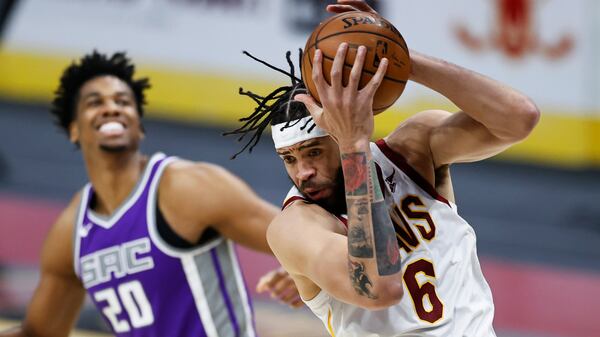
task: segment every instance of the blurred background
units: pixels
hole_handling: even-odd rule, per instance
[[[145,153],[160,151],[173,155],[220,164],[245,179],[261,196],[279,205],[289,188],[289,181],[267,135],[251,155],[245,154],[233,161],[228,158],[242,146],[232,138],[223,138],[220,133],[237,127],[236,120],[252,112],[252,101],[237,94],[240,86],[263,95],[290,80],[242,55],[242,49],[286,70],[285,51],[302,48],[310,32],[326,15],[324,8],[328,1],[304,0],[0,0],[0,318],[0,327],[19,321],[36,285],[40,249],[50,225],[75,192],[87,181],[80,154],[51,120],[48,107],[62,70],[72,61],[95,49],[105,53],[127,51],[137,64],[139,76],[150,76],[153,87],[148,94],[147,137],[143,145]],[[542,120],[529,138],[499,156],[479,163],[454,165],[452,171],[459,213],[475,228],[483,271],[492,289],[496,306],[495,325],[499,337],[599,337],[600,293],[600,0],[413,0],[372,1],[378,11],[396,25],[411,48],[465,66],[516,87],[534,99],[542,111]],[[262,336],[327,336],[320,322],[305,309],[291,311],[258,294],[254,294],[258,328]],[[430,108],[457,110],[445,98],[411,82],[394,107],[376,118],[376,137],[383,137],[411,113]],[[273,258],[238,248],[250,290],[262,274],[277,265]],[[77,326],[83,330],[107,331],[96,310],[87,303]]]

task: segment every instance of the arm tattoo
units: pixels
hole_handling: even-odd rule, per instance
[[[355,153],[342,153],[342,169],[343,167],[348,213],[348,249],[351,256],[362,258],[372,258],[374,255],[372,233],[369,223],[371,219],[369,213],[370,213],[368,179],[369,174],[367,160],[367,154],[363,152]]]
[[[366,296],[371,299],[376,299],[378,298],[371,290],[373,286],[365,271],[365,267],[363,263],[359,262],[355,262],[351,260],[348,260],[349,273],[352,285],[355,290],[359,295]]]
[[[368,220],[370,220],[368,203],[363,199],[348,199],[349,220],[348,227],[348,242],[349,254],[352,256],[362,258],[373,258],[373,249],[371,232],[368,226]],[[349,216],[351,211],[354,216]]]
[[[362,152],[356,153],[343,153],[341,157],[342,159],[342,165],[344,176],[346,195],[351,196],[366,196],[368,192],[368,180],[367,160],[366,153]]]

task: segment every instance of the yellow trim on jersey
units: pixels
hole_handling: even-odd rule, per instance
[[[445,303],[436,290],[437,290],[437,278],[435,270],[435,266],[433,260],[426,258],[422,257],[408,263],[402,272],[402,277],[405,289],[407,289],[413,304],[412,308],[415,315],[419,320],[428,324],[434,324],[444,319],[445,315],[446,307]],[[430,322],[421,318],[417,311],[417,305],[414,298],[412,293],[409,288],[405,278],[406,270],[412,265],[422,260],[431,264],[433,271],[433,276],[427,274],[421,270],[414,274],[414,278],[420,290],[425,284],[432,284],[434,294],[439,301],[442,306],[441,312],[441,316],[433,322]],[[426,282],[420,283],[416,276],[419,274],[423,274],[427,280]],[[432,306],[432,310],[434,305],[430,296],[427,292],[426,294],[429,302]],[[423,301],[425,295],[420,297],[421,305],[424,308]],[[432,279],[434,283],[431,282]]]
[[[328,310],[327,327],[328,331],[332,337],[335,337],[335,334],[334,334],[331,322],[332,320],[332,313],[331,309]]]
[[[150,76],[153,87],[148,93],[149,115],[213,125],[228,129],[238,126],[237,119],[248,115],[254,108],[251,100],[237,94],[240,85],[255,92],[264,94],[272,91],[274,87],[284,84],[285,79],[276,83],[246,78],[232,74],[224,74],[199,69],[195,70],[177,69],[172,66],[165,66],[140,64],[139,69],[140,76]],[[600,111],[568,111],[544,107],[540,122],[533,132],[525,141],[510,148],[498,157],[514,160],[552,164],[569,167],[600,166],[600,116]],[[49,55],[23,50],[10,50],[6,49],[0,50],[0,95],[14,99],[47,104],[52,97],[52,92],[56,89],[61,72],[72,60],[74,56]],[[454,111],[455,107],[445,101],[435,102],[428,100],[405,102],[400,108],[393,108],[377,116],[375,127],[375,137],[382,137],[392,131],[400,122],[416,112],[434,107]]]

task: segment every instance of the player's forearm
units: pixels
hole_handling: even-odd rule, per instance
[[[394,298],[398,299],[401,295],[400,262],[398,247],[393,226],[390,219],[381,190],[378,185],[376,175],[368,145],[341,148],[342,166],[344,174],[348,219],[348,270],[351,281],[357,294],[376,300],[381,297]]]
[[[539,111],[533,102],[525,95],[499,82],[480,74],[451,63],[415,52],[411,50],[411,74],[410,79],[436,91],[448,98],[461,110],[488,128],[492,134],[502,139],[519,140],[527,136],[536,124],[539,118]]]

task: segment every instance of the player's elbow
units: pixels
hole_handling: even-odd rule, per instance
[[[515,104],[513,108],[514,123],[512,123],[513,127],[510,133],[511,140],[516,141],[520,141],[526,138],[533,130],[539,121],[541,114],[538,108],[530,98],[526,97],[521,97]]]
[[[391,281],[393,282],[384,282],[379,285],[377,293],[377,298],[371,301],[366,304],[366,308],[370,310],[380,310],[388,308],[397,304],[400,302],[404,294],[403,288],[401,282]]]

